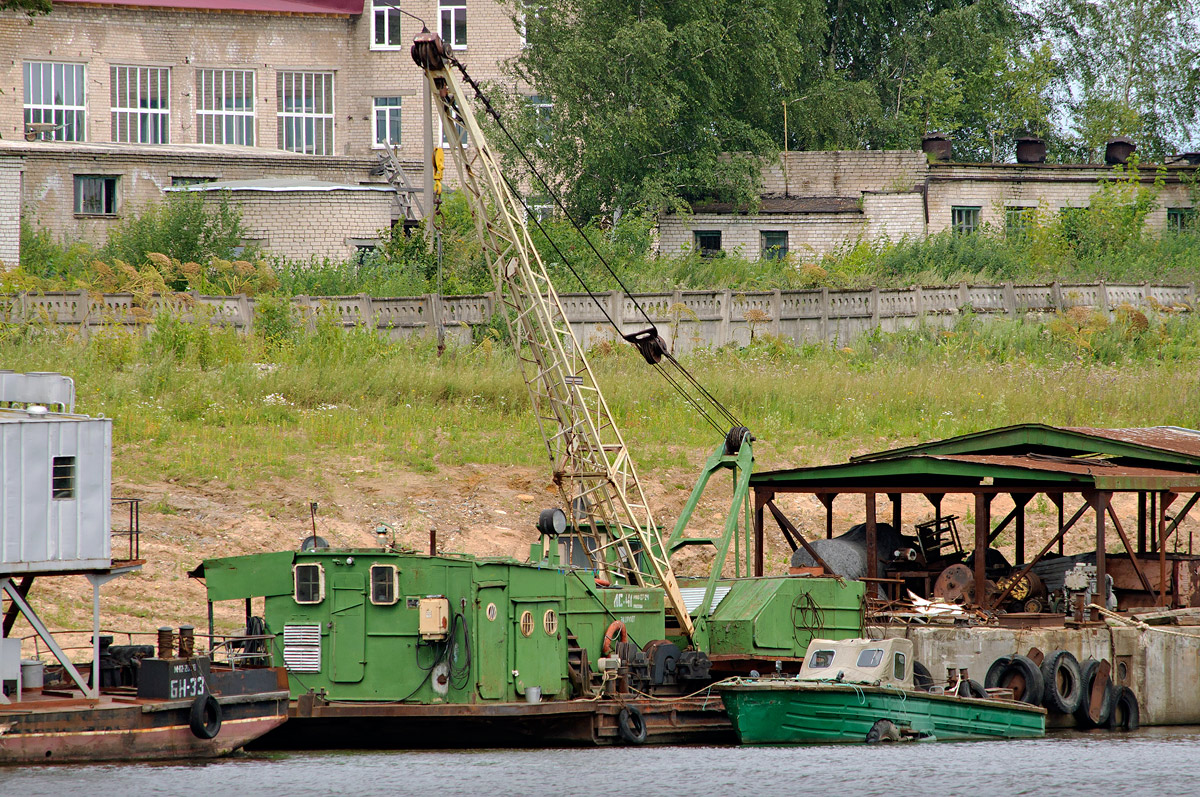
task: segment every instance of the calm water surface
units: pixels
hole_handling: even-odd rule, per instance
[[[681,797],[685,795],[736,795],[838,797],[945,795],[1200,795],[1200,727],[1145,729],[1123,735],[1103,732],[1059,734],[1033,741],[950,743],[911,743],[891,746],[733,747],[665,747],[584,749],[383,752],[255,753],[207,763],[36,767],[0,769],[0,795],[69,795],[252,795],[258,797],[349,795],[469,795],[473,797],[505,797],[509,795],[587,795],[591,797]]]

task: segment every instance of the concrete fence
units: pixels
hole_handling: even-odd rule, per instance
[[[955,318],[969,312],[985,317],[1020,317],[1061,312],[1081,305],[1111,314],[1120,305],[1191,312],[1196,306],[1197,286],[1099,283],[1024,285],[969,285],[862,290],[688,291],[636,294],[637,301],[677,354],[696,348],[748,344],[752,335],[772,334],[800,343],[847,344],[872,329],[890,333],[924,323],[949,327]],[[116,325],[141,330],[152,324],[156,314],[166,311],[183,320],[202,320],[247,331],[254,325],[255,299],[246,296],[158,295],[142,305],[130,294],[91,295],[83,291],[0,296],[0,320],[8,323],[39,322],[76,327],[85,337],[98,327]],[[448,341],[470,342],[475,328],[487,324],[497,303],[493,295],[436,296],[376,298],[363,296],[299,296],[293,301],[310,326],[327,313],[343,327],[370,326],[394,339],[435,335],[440,327]],[[577,338],[587,347],[615,336],[600,308],[585,294],[564,294],[559,297]],[[618,292],[596,294],[608,312],[628,333],[647,327],[632,298]]]

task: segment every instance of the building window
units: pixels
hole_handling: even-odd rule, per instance
[[[102,216],[115,215],[117,211],[117,193],[118,177],[106,175],[76,175],[74,179],[74,208],[76,214]]]
[[[1196,229],[1197,208],[1167,208],[1167,230],[1174,232],[1181,232]]]
[[[980,212],[981,208],[977,206],[973,207],[956,207],[952,207],[952,229],[957,234],[967,234],[974,233],[979,227]]]
[[[334,93],[333,84],[334,72],[280,72],[277,77],[278,127],[278,149],[316,155],[332,155],[334,142]]]
[[[296,564],[294,568],[294,599],[297,604],[313,604],[320,603],[324,597],[324,576],[322,564]]]
[[[122,66],[113,66],[110,70],[110,102],[112,113],[112,138],[113,142],[162,144],[169,143],[170,114],[169,110],[170,78],[170,68]]]
[[[721,231],[694,231],[694,246],[696,251],[703,257],[710,257],[717,256],[721,251]]]
[[[521,46],[524,47],[528,45],[529,39],[529,29],[530,21],[532,19],[535,31],[540,17],[546,8],[543,4],[535,2],[524,2],[519,4],[517,22],[517,26],[519,31]]]
[[[548,194],[534,194],[526,198],[525,203],[528,217],[536,219],[539,223],[544,222],[552,217],[555,209],[555,204]]]
[[[394,8],[382,3],[372,1],[372,40],[371,49],[377,50],[394,49],[400,49],[404,44],[401,38],[401,14],[398,8]]]
[[[375,142],[375,146],[399,146],[401,142],[401,115],[402,97],[374,97]]]
[[[761,231],[761,250],[763,259],[784,259],[788,252],[788,231]]]
[[[198,69],[197,74],[197,142],[204,144],[228,144],[255,146],[255,71],[249,70]]]
[[[23,64],[24,86],[24,119],[26,134],[41,140],[66,141],[86,141],[85,68],[82,64],[27,62]]]
[[[1005,212],[1005,235],[1010,240],[1022,240],[1026,238],[1035,220],[1036,209],[1027,207],[1006,207]]]
[[[370,568],[371,590],[371,603],[379,605],[394,605],[398,600],[398,568],[393,565],[374,565]]]
[[[171,181],[172,187],[183,187],[208,183],[215,182],[217,178],[213,177],[172,176]]]
[[[53,457],[52,464],[51,490],[53,500],[73,500],[76,496],[76,458],[72,456]]]
[[[550,98],[535,94],[528,98],[528,107],[532,117],[535,139],[537,143],[545,145],[550,142],[552,131],[552,114],[553,104]]]
[[[458,122],[454,122],[454,126],[457,132],[459,141],[464,148],[469,146],[469,138],[467,128]],[[446,135],[445,126],[440,116],[438,117],[439,130],[439,137],[442,147],[450,147],[450,141]]]
[[[466,0],[439,0],[440,31],[443,42],[455,49],[465,48],[467,43],[466,34]]]

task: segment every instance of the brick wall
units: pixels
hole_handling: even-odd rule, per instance
[[[374,239],[391,225],[392,198],[388,192],[365,190],[297,191],[257,191],[239,190],[231,194],[232,200],[239,206],[248,237],[260,240],[267,252],[296,260],[307,261],[311,258],[343,260],[355,254],[354,239]],[[217,201],[213,195],[206,201]]]
[[[870,239],[885,239],[895,242],[904,239],[919,239],[925,236],[924,196],[918,192],[888,193],[865,191],[862,195],[863,212],[867,220],[865,236]]]
[[[826,151],[781,153],[778,160],[764,167],[762,171],[763,193],[770,196],[826,196],[857,197],[862,191],[899,191],[910,190],[924,182],[927,171],[927,162],[924,153],[917,151],[898,150],[894,151]]]
[[[0,270],[15,266],[19,260],[20,224],[20,199],[24,163],[18,159],[0,159]]]
[[[747,215],[696,214],[686,219],[675,215],[664,217],[659,224],[659,253],[672,255],[693,249],[694,231],[721,230],[723,251],[755,260],[761,256],[761,235],[763,231],[787,231],[789,252],[801,259],[812,259],[831,251],[846,242],[858,239],[867,228],[867,220],[861,212],[798,214],[779,213]]]

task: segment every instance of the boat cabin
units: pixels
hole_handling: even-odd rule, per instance
[[[798,679],[802,681],[833,681],[858,684],[891,685],[905,689],[913,689],[913,642],[907,638],[875,639],[857,639],[837,640],[811,639]]]

